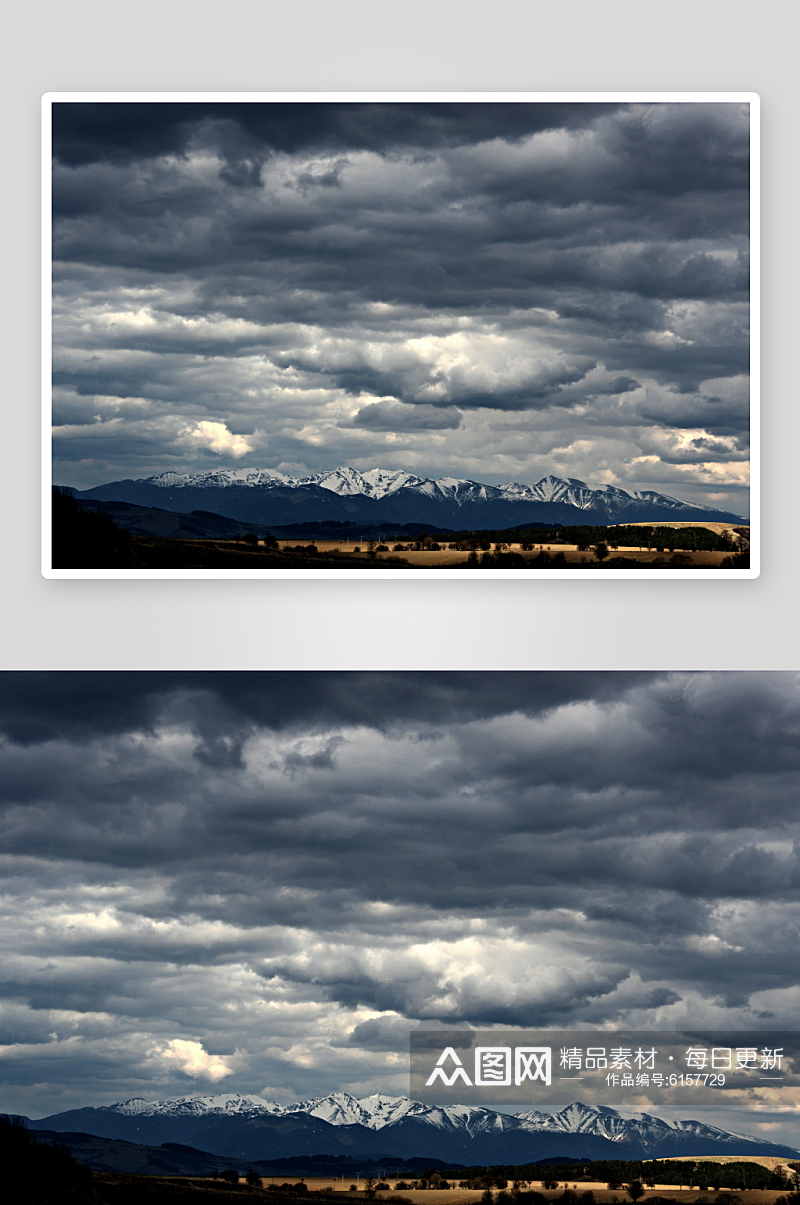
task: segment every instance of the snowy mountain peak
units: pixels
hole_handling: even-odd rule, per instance
[[[509,503],[548,504],[585,511],[589,522],[649,521],[653,516],[662,519],[687,514],[741,521],[739,517],[648,490],[629,492],[616,485],[604,484],[594,488],[579,479],[561,478],[550,473],[531,485],[514,480],[498,486],[450,476],[429,479],[404,470],[377,467],[362,471],[348,465],[329,470],[295,477],[274,469],[243,468],[207,470],[182,474],[170,471],[137,481],[113,482],[84,492],[87,496],[135,502],[146,495],[149,505],[163,505],[152,495],[170,491],[163,504],[207,508],[223,507],[230,517],[244,517],[241,507],[262,510],[271,498],[285,498],[285,490],[325,491],[344,500],[364,499],[372,503],[386,500],[392,504],[393,520],[409,508],[415,518],[425,514],[424,522],[452,521],[462,507],[468,512],[479,504],[505,505]],[[329,503],[322,503],[322,510],[330,509]],[[510,513],[505,522],[513,521]]]
[[[169,1098],[162,1100],[148,1101],[143,1098],[132,1098],[109,1107],[114,1111],[125,1115],[154,1116],[200,1116],[210,1114],[236,1115],[257,1112],[274,1112],[281,1107],[256,1096],[249,1096],[236,1093]]]
[[[362,473],[350,467],[345,467],[306,477],[301,479],[301,484],[313,484],[341,495],[353,495],[358,494],[378,499],[385,497],[406,486],[414,487],[422,483],[422,479],[402,470],[371,469]]]
[[[675,1121],[667,1120],[645,1113],[633,1111],[621,1112],[607,1106],[591,1106],[577,1101],[552,1114],[543,1114],[535,1110],[518,1113],[514,1116],[526,1128],[537,1132],[546,1131],[576,1134],[590,1134],[618,1143],[630,1143],[633,1139],[647,1152],[666,1140],[676,1140],[698,1138],[718,1144],[743,1143],[759,1143],[756,1137],[728,1131],[695,1120]]]
[[[361,1099],[355,1098],[346,1093],[337,1092],[322,1098],[287,1107],[287,1112],[304,1112],[336,1125],[348,1125],[359,1124],[376,1130],[400,1120],[407,1115],[425,1111],[425,1106],[404,1097],[393,1097],[376,1094]]]
[[[169,1098],[161,1100],[149,1101],[142,1098],[133,1098],[108,1107],[113,1111],[128,1116],[167,1116],[174,1117],[222,1115],[226,1116],[268,1114],[280,1116],[302,1113],[319,1118],[335,1125],[361,1125],[375,1130],[400,1120],[407,1115],[427,1112],[428,1107],[405,1097],[395,1097],[378,1094],[359,1099],[345,1092],[335,1092],[326,1096],[290,1104],[280,1104],[268,1101],[259,1096],[234,1093]]]
[[[168,471],[143,480],[149,484],[165,488],[222,488],[239,485],[250,486],[259,486],[279,484],[294,484],[296,479],[272,469],[241,468],[237,469],[221,469],[207,470],[184,474]]]

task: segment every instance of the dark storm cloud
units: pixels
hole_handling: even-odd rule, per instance
[[[632,889],[678,890],[683,896],[716,897],[734,885],[742,898],[794,892],[798,883],[796,854],[763,850],[754,836],[765,825],[791,825],[799,761],[797,710],[780,710],[769,678],[746,679],[735,692],[706,683],[701,694],[709,715],[668,687],[651,686],[614,675],[465,675],[330,675],[244,675],[219,675],[121,675],[117,693],[103,684],[118,675],[90,675],[42,707],[35,726],[12,688],[4,726],[14,742],[6,751],[3,794],[8,806],[24,805],[9,835],[10,847],[21,853],[72,851],[75,857],[132,866],[168,864],[182,883],[191,879],[187,855],[205,860],[207,850],[259,862],[299,889],[315,884],[337,894],[343,909],[363,892],[385,893],[397,903],[523,908],[572,893],[568,885],[579,872],[585,890],[611,885],[621,874]],[[601,711],[602,740],[568,718],[587,703],[622,712],[615,723]],[[287,735],[262,763],[268,787],[253,770],[253,743],[264,730]],[[137,731],[156,741],[162,731],[185,733],[175,758],[162,757],[151,743],[129,742]],[[380,733],[375,764],[368,768],[350,732],[353,727]],[[394,759],[400,755],[433,767],[396,785]],[[561,840],[571,830],[608,852],[582,871],[582,842]],[[371,859],[380,840],[392,841],[392,870]],[[33,709],[50,685],[44,674],[27,694]],[[481,873],[466,873],[472,848],[482,848]],[[457,840],[448,833],[453,808],[460,815]],[[112,738],[100,761],[96,741],[104,734]],[[502,782],[502,803],[490,803],[494,782]],[[535,864],[543,842],[551,845],[545,864]],[[60,814],[57,829],[42,821]],[[89,755],[75,740],[95,746]]]
[[[292,153],[303,150],[368,150],[382,152],[397,146],[430,147],[471,144],[494,138],[519,139],[541,130],[581,127],[599,114],[615,112],[618,104],[564,104],[406,103],[314,102],[255,104],[206,101],[187,103],[95,103],[55,104],[53,112],[53,146],[60,161],[75,166],[103,160],[127,162],[186,152],[199,133],[204,140],[222,145],[231,158],[245,150]]]
[[[6,1068],[16,1091],[50,1103],[62,1085],[79,1104],[129,1095],[134,1081],[152,1096],[215,1080],[245,1092],[280,1084],[297,1097],[348,1085],[404,1091],[384,1053],[404,1049],[397,1036],[419,1020],[481,1024],[748,1026],[768,1013],[789,1026],[800,1000],[795,951],[800,912],[800,688],[796,674],[342,673],[3,674],[0,708],[4,900],[0,1030],[7,1035]]]
[[[368,405],[359,410],[352,420],[354,426],[375,430],[396,431],[435,429],[456,429],[462,424],[462,416],[459,411],[449,408],[448,413],[437,407],[426,405],[407,405],[400,403],[387,403],[381,402]]]
[[[590,699],[612,700],[643,679],[641,672],[610,674],[595,672],[502,672],[494,673],[446,672],[270,672],[104,672],[4,672],[0,697],[0,730],[16,743],[93,739],[103,733],[121,733],[132,730],[152,731],[168,714],[201,730],[220,729],[226,736],[258,724],[278,731],[295,725],[368,724],[381,730],[394,722],[425,723],[460,721],[513,712],[536,714],[572,702]]]
[[[76,473],[102,478],[217,464],[222,453],[186,436],[202,420],[226,423],[265,467],[301,461],[311,469],[332,467],[331,457],[480,478],[487,443],[495,448],[491,477],[530,479],[554,468],[533,438],[504,440],[503,415],[549,415],[551,446],[561,448],[563,474],[591,479],[598,456],[626,486],[639,483],[638,428],[739,436],[748,429],[748,406],[706,405],[707,383],[748,373],[749,134],[746,106],[735,104],[209,104],[55,104],[54,113],[55,404],[64,480]],[[711,441],[696,470],[673,478],[697,491],[721,488],[712,466],[729,464]],[[614,391],[598,386],[597,373],[624,380],[625,406],[603,403]],[[744,457],[722,482],[723,488],[740,488]],[[679,393],[679,406],[652,400],[652,390]],[[431,406],[462,411],[458,419],[431,415]],[[581,416],[567,427],[564,410]]]

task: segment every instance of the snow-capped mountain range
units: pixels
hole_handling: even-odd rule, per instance
[[[656,503],[668,505],[675,509],[714,510],[651,491],[627,491],[609,484],[592,488],[579,479],[562,478],[549,474],[533,485],[514,481],[493,486],[468,479],[449,477],[430,479],[399,470],[377,468],[361,472],[351,467],[339,468],[298,478],[267,469],[210,470],[187,474],[168,472],[141,480],[158,487],[215,489],[243,486],[250,489],[262,488],[317,486],[341,497],[358,495],[378,500],[390,497],[406,488],[426,497],[450,501],[461,507],[468,502],[492,500],[528,501],[566,504],[584,510],[596,509],[600,498],[608,510],[623,512],[633,503]]]
[[[278,1104],[253,1095],[222,1094],[149,1101],[137,1097],[109,1106],[76,1110],[31,1122],[31,1126],[60,1132],[79,1131],[137,1142],[183,1142],[219,1154],[262,1159],[317,1154],[390,1155],[402,1158],[429,1156],[467,1163],[525,1161],[560,1154],[575,1158],[652,1158],[674,1155],[798,1155],[796,1150],[693,1120],[669,1121],[644,1113],[622,1112],[576,1102],[552,1114],[530,1109],[511,1115],[486,1108],[462,1105],[431,1106],[406,1098],[378,1094],[361,1098],[337,1092],[294,1104]]]
[[[611,484],[592,488],[582,481],[548,475],[532,485],[515,482],[493,485],[455,477],[425,478],[405,471],[376,468],[361,472],[349,466],[299,477],[268,469],[246,468],[201,471],[184,474],[166,472],[142,479],[118,481],[75,493],[80,498],[124,502],[182,512],[200,509],[247,522],[277,525],[300,521],[351,521],[401,524],[411,520],[439,526],[497,526],[525,522],[595,523],[640,522],[692,519],[739,523],[748,521],[741,516],[692,503],[650,490],[628,492]]]
[[[358,1099],[345,1092],[336,1092],[326,1096],[291,1104],[278,1104],[254,1095],[224,1094],[170,1098],[164,1100],[148,1101],[143,1098],[133,1098],[108,1107],[126,1116],[198,1116],[214,1114],[228,1116],[260,1114],[279,1116],[301,1113],[320,1118],[334,1125],[363,1125],[376,1131],[409,1115],[417,1115],[430,1111],[428,1106],[404,1097],[392,1097],[378,1094]],[[472,1108],[471,1112],[483,1112]]]

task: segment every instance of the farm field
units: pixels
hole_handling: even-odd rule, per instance
[[[259,1187],[248,1188],[242,1177],[237,1185],[208,1177],[145,1177],[97,1171],[92,1178],[92,1198],[108,1205],[130,1205],[134,1201],[172,1202],[224,1203],[245,1199],[271,1199],[291,1205],[316,1199],[306,1192],[270,1191],[272,1177],[263,1177]],[[377,1193],[375,1199],[398,1196],[414,1205],[447,1205],[470,1205],[483,1199],[483,1190],[455,1190],[418,1190]],[[715,1205],[718,1194],[723,1200],[725,1195],[667,1186],[648,1191],[639,1201],[647,1203],[650,1198],[669,1196],[684,1205]],[[605,1187],[579,1181],[576,1186],[577,1193],[591,1189],[598,1205],[629,1205],[629,1199],[623,1191],[612,1192]],[[773,1191],[745,1190],[736,1195],[743,1205],[773,1205],[780,1193]],[[331,1192],[331,1181],[308,1177],[304,1183],[310,1191]],[[360,1188],[351,1192],[348,1184],[343,1192],[337,1185],[336,1194],[360,1201],[366,1199],[362,1180]],[[563,1196],[564,1184],[557,1189],[542,1192],[548,1201],[556,1202]],[[300,1183],[297,1178],[276,1178],[276,1184]],[[86,1196],[79,1198],[58,1196],[47,1200],[88,1200]],[[532,1181],[530,1189],[539,1192],[541,1187]],[[496,1200],[497,1189],[492,1194]]]
[[[376,552],[375,561],[401,557],[412,568],[466,567],[468,552],[463,549],[451,549],[444,545],[437,551],[407,549],[395,551],[390,543],[388,552]],[[552,556],[563,551],[567,564],[576,567],[590,567],[598,563],[592,551],[580,550],[576,544],[537,544],[532,551],[523,551],[521,544],[505,544],[503,550],[521,554],[527,561],[534,561],[541,551],[549,551]],[[610,551],[609,559],[621,556],[642,565],[669,563],[671,553],[625,546]],[[319,540],[313,543],[320,553],[338,552],[367,562],[366,544]],[[691,563],[682,567],[719,567],[728,553],[724,551],[696,551],[684,555],[691,556]],[[278,540],[280,548],[294,549],[297,545],[297,540]],[[495,552],[497,545],[491,544],[491,551]]]
[[[463,1189],[456,1187],[447,1190],[397,1189],[398,1180],[387,1178],[384,1182],[389,1185],[390,1193],[380,1192],[376,1194],[376,1201],[396,1193],[416,1205],[469,1205],[482,1199],[483,1189]],[[560,1181],[557,1189],[543,1190],[541,1182],[529,1181],[526,1187],[543,1194],[548,1200],[556,1201],[562,1196],[565,1186],[578,1192],[592,1191],[597,1205],[629,1205],[629,1199],[623,1190],[609,1190],[605,1182],[593,1181]],[[638,1205],[655,1196],[670,1196],[689,1205],[699,1201],[714,1205],[718,1196],[722,1198],[720,1205],[732,1195],[730,1189],[717,1194],[713,1189],[705,1191],[665,1184],[656,1184],[655,1188],[647,1189]],[[356,1190],[351,1190],[352,1178],[306,1177],[304,1182],[309,1190],[335,1192],[360,1200],[365,1198],[365,1182],[363,1176],[356,1184]],[[742,1205],[771,1205],[787,1191],[752,1189],[738,1191],[735,1195],[741,1198]],[[747,1160],[771,1167],[788,1160],[766,1157]],[[275,1175],[274,1184],[300,1183],[299,1177]],[[263,1177],[262,1186],[268,1189],[273,1178]],[[722,1157],[717,1162],[729,1161],[736,1162],[742,1158]]]

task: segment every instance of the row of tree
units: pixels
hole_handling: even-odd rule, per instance
[[[487,1180],[552,1182],[554,1186],[559,1182],[576,1182],[582,1179],[607,1183],[612,1188],[636,1181],[651,1186],[657,1183],[704,1189],[770,1189],[779,1191],[788,1187],[797,1192],[799,1165],[788,1164],[788,1172],[782,1164],[773,1169],[748,1161],[725,1163],[684,1160],[597,1160],[559,1163],[480,1167],[440,1172],[443,1177],[457,1175],[462,1182],[475,1182],[479,1188]]]
[[[626,525],[599,526],[589,525],[566,525],[547,529],[520,528],[461,531],[438,536],[438,541],[451,540],[459,547],[521,544],[532,547],[552,545],[574,545],[585,551],[602,542],[612,549],[623,547],[662,551],[708,551],[737,552],[749,547],[749,528],[731,528],[719,533],[702,526],[677,527]],[[427,538],[424,533],[419,540]]]

